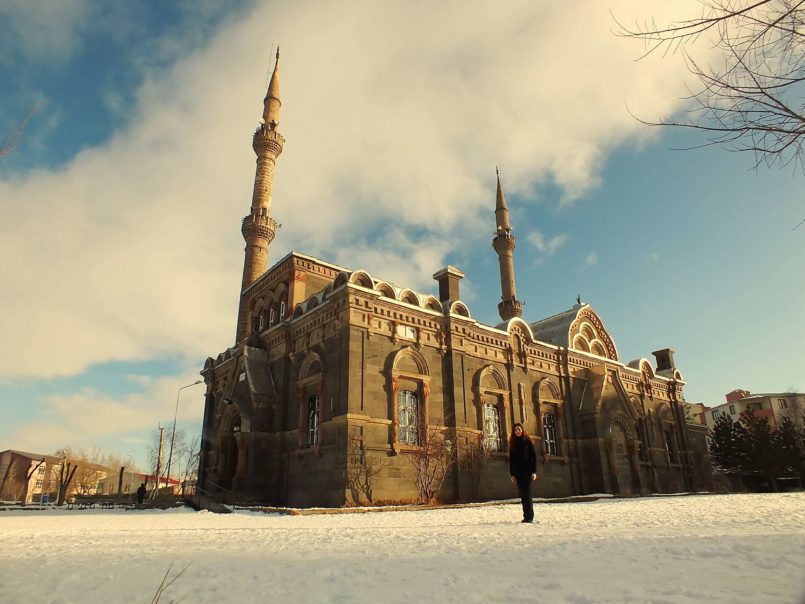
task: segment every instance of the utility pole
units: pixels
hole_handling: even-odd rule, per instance
[[[163,447],[163,435],[164,429],[160,424],[159,429],[160,436],[159,437],[159,445],[158,450],[157,465],[155,474],[156,484],[156,488],[152,492],[151,498],[154,499],[155,498],[160,485],[160,472],[162,463]]]

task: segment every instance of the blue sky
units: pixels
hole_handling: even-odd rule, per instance
[[[0,446],[48,452],[64,446],[96,446],[143,460],[148,432],[171,421],[178,388],[196,380],[204,361],[232,344],[242,261],[239,221],[249,206],[254,164],[249,138],[259,118],[272,46],[281,42],[282,117],[280,127],[288,142],[277,166],[272,214],[284,225],[270,249],[274,261],[293,248],[425,292],[436,291],[430,276],[448,262],[464,270],[463,295],[476,319],[496,324],[499,281],[490,242],[494,226],[494,166],[499,163],[517,240],[515,259],[518,292],[530,322],[569,308],[578,294],[601,314],[625,363],[669,345],[687,382],[686,399],[715,405],[734,387],[756,391],[803,390],[805,228],[792,229],[805,215],[802,175],[783,170],[752,170],[753,158],[715,148],[670,151],[702,142],[690,133],[647,129],[629,116],[626,106],[649,119],[682,111],[686,71],[678,56],[635,62],[641,48],[611,35],[610,7],[617,15],[680,17],[665,5],[618,0],[605,7],[592,1],[561,8],[552,3],[514,2],[503,8],[479,4],[473,12],[447,2],[423,17],[421,5],[350,2],[330,8],[320,3],[201,2],[141,3],[129,6],[83,0],[12,2],[0,5],[0,131],[10,133],[31,107],[38,107],[16,151],[0,160],[0,277],[9,293],[1,303]],[[202,385],[181,391],[180,425],[197,432],[203,406]]]

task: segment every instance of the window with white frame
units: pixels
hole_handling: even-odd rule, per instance
[[[736,408],[734,404],[733,404],[729,406],[729,411],[731,415],[735,415],[736,413]]]
[[[712,416],[715,421],[719,420],[721,418],[722,414],[723,413],[719,410],[715,410],[712,412]]]
[[[555,420],[555,413],[543,413],[543,427],[545,447],[546,454],[555,456],[558,455],[557,436]]]
[[[484,406],[484,423],[483,446],[488,451],[502,451],[502,442],[500,420],[500,412],[496,403],[486,403]]]
[[[307,416],[308,420],[307,425],[307,446],[312,447],[318,444],[319,440],[320,399],[319,394],[314,394],[308,397],[308,411]]]
[[[414,327],[407,325],[398,324],[396,327],[396,333],[397,337],[410,340],[416,340],[417,336],[417,331]]]
[[[279,321],[281,321],[284,319],[286,312],[286,304],[285,300],[282,300],[280,304],[279,315]]]
[[[272,307],[269,312],[269,326],[273,326],[275,322],[276,318],[276,314],[275,309],[276,308]]]
[[[417,393],[409,390],[401,390],[399,396],[398,439],[400,443],[411,445],[419,445],[418,424],[418,400]]]

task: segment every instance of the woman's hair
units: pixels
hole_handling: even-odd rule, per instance
[[[511,449],[517,438],[518,439],[523,439],[528,437],[527,433],[523,425],[518,422],[513,425],[509,440],[509,445]],[[515,434],[515,428],[519,426],[522,431],[521,437],[517,437]]]

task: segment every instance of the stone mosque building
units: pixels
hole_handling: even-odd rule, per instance
[[[706,428],[685,423],[682,392],[685,385],[670,348],[653,352],[654,360],[621,361],[614,339],[592,306],[581,303],[545,319],[522,318],[522,302],[517,298],[513,262],[515,246],[506,200],[498,178],[492,246],[499,259],[502,300],[498,306],[501,322],[494,326],[478,323],[460,297],[462,271],[449,265],[434,272],[439,295],[416,292],[373,275],[293,252],[269,267],[269,249],[277,227],[271,208],[275,167],[285,142],[280,130],[279,52],[264,102],[262,120],[252,139],[257,163],[251,207],[240,228],[246,243],[235,344],[207,361],[202,372],[207,388],[199,479],[200,492],[224,499],[290,506],[341,506],[365,502],[354,484],[369,476],[373,502],[414,502],[418,496],[411,459],[434,433],[449,447],[453,460],[437,496],[442,503],[516,497],[508,475],[507,442],[513,423],[522,422],[538,450],[537,497],[558,497],[605,492],[623,496],[708,489],[711,476],[705,441]]]

